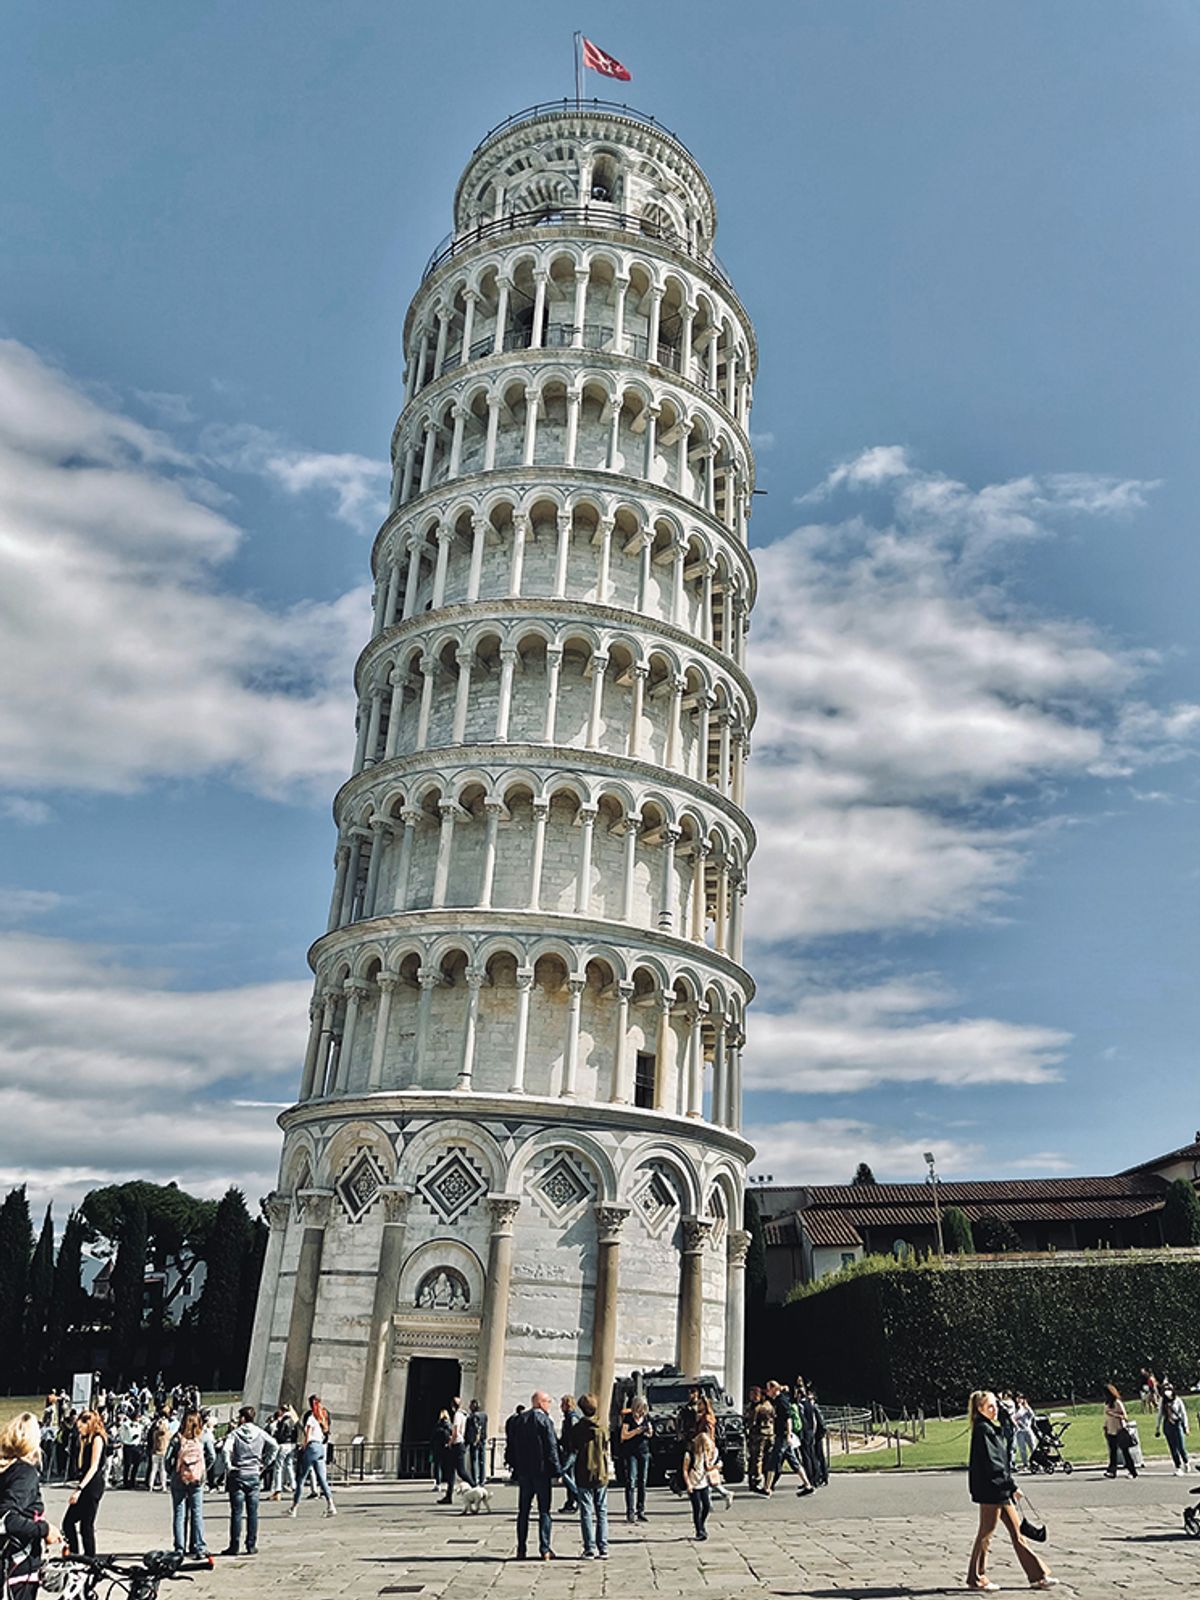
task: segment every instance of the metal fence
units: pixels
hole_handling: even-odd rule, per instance
[[[433,1479],[433,1452],[428,1441],[370,1441],[355,1439],[331,1446],[327,1458],[327,1472],[331,1482],[352,1483],[374,1480],[400,1480]],[[503,1467],[503,1439],[496,1438],[488,1440],[486,1457],[487,1477],[494,1478]]]

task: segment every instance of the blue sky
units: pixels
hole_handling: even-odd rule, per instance
[[[775,1177],[838,1182],[865,1156],[881,1176],[916,1177],[926,1147],[959,1176],[1112,1170],[1189,1139],[1195,1129],[1197,798],[1197,167],[1200,16],[1186,3],[755,3],[667,5],[456,7],[452,23],[423,7],[372,2],[164,5],[147,0],[17,1],[0,66],[0,1102],[0,1184],[28,1178],[37,1198],[136,1172],[265,1192],[278,1148],[272,1107],[294,1093],[307,1006],[305,953],[329,902],[332,792],[353,752],[349,668],[365,633],[367,566],[401,388],[403,315],[472,145],[511,110],[571,91],[570,30],[579,25],[634,71],[624,96],[677,131],[706,167],[721,207],[718,248],[758,326],[761,359],[753,419],[761,488],[751,531],[765,582],[751,653],[762,705],[749,800],[763,839],[746,912],[762,993],[749,1043],[747,1120]]]

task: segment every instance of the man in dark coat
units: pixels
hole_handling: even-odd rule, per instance
[[[518,1483],[517,1559],[526,1559],[531,1507],[536,1498],[538,1508],[539,1555],[544,1562],[554,1558],[551,1542],[553,1525],[551,1512],[552,1482],[563,1471],[551,1413],[552,1400],[546,1392],[540,1391],[533,1395],[531,1408],[517,1419],[512,1441],[513,1462]]]
[[[488,1475],[486,1462],[488,1431],[488,1416],[477,1399],[472,1399],[465,1424],[464,1435],[468,1465],[472,1484],[477,1486],[486,1485]]]
[[[511,1480],[516,1482],[516,1468],[515,1437],[520,1421],[526,1410],[525,1406],[519,1404],[505,1422],[505,1447],[504,1464],[509,1471]]]

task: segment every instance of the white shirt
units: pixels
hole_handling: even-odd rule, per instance
[[[464,1443],[467,1413],[460,1408],[455,1411],[453,1418],[451,1443],[456,1445]]]

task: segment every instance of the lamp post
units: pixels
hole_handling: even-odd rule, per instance
[[[927,1181],[931,1187],[932,1191],[937,1240],[937,1246],[939,1257],[944,1255],[944,1245],[940,1205],[938,1195],[938,1179],[936,1173],[933,1153],[926,1151],[923,1156],[928,1168]]]

